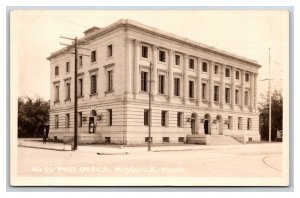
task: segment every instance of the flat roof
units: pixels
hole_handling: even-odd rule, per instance
[[[83,41],[87,41],[93,39],[94,39],[115,29],[119,27],[126,26],[135,28],[143,30],[156,35],[170,39],[189,45],[200,48],[203,50],[213,53],[215,53],[221,56],[224,56],[235,59],[239,61],[246,62],[249,64],[259,67],[261,67],[261,65],[259,65],[257,61],[228,52],[202,43],[191,40],[187,38],[176,35],[172,33],[161,30],[151,26],[148,26],[139,22],[129,19],[121,19],[103,28],[99,28],[94,26],[84,31],[85,33],[91,31],[91,33],[87,34],[83,37],[78,40]],[[67,47],[66,47],[54,52],[47,58],[49,60],[65,52],[67,52],[65,51],[71,48]]]

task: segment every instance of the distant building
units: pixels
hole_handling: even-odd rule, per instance
[[[153,107],[152,116],[152,133],[153,143],[172,142],[170,143],[184,142],[189,134],[197,134],[209,136],[231,136],[244,142],[260,140],[259,129],[259,119],[257,109],[257,80],[258,70],[261,66],[255,61],[239,56],[153,28],[134,21],[122,19],[104,28],[93,27],[85,31],[85,36],[80,39],[90,43],[84,48],[89,48],[90,52],[84,50],[80,53],[90,53],[90,57],[79,56],[78,73],[78,112],[79,143],[99,142],[108,142],[122,144],[142,144],[148,141],[149,112],[148,107],[149,75],[150,61],[153,65],[152,80]],[[67,139],[73,136],[74,116],[74,55],[69,53],[62,49],[51,54],[48,58],[51,63],[51,91],[50,130],[49,137],[54,139]]]

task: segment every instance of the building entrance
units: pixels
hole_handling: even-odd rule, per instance
[[[211,118],[209,114],[205,114],[204,119],[204,132],[206,135],[211,134]]]
[[[194,134],[196,133],[196,127],[195,118],[195,114],[192,114],[191,119],[191,133]]]
[[[92,110],[90,114],[89,121],[89,129],[88,127],[89,133],[95,133],[95,116],[97,115],[95,110]]]

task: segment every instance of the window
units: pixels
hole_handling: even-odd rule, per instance
[[[108,126],[112,126],[112,109],[108,109],[107,111],[108,117]]]
[[[107,56],[110,57],[113,55],[113,46],[112,45],[113,44],[107,46]]]
[[[108,79],[107,85],[108,83],[107,91],[113,91],[113,71],[111,70],[107,72],[108,74],[108,76],[107,81]]]
[[[242,117],[238,117],[238,129],[241,130],[242,130]]]
[[[236,79],[239,79],[239,73],[240,75],[239,71],[236,71]]]
[[[55,128],[59,128],[59,122],[58,115],[55,115]]]
[[[159,61],[162,62],[166,62],[166,55],[165,51],[159,50]]]
[[[83,65],[83,56],[80,55],[79,58],[79,67],[82,67]]]
[[[68,81],[66,84],[66,100],[70,100],[70,84]]]
[[[77,125],[78,123],[78,127],[82,127],[82,112],[78,112],[78,118],[77,123],[78,121]]]
[[[219,86],[214,86],[214,101],[219,101]]]
[[[247,130],[251,130],[251,118],[248,118],[247,121]]]
[[[175,55],[175,65],[181,66],[180,65],[180,56],[179,55]]]
[[[228,116],[228,129],[232,129],[232,116]]]
[[[176,96],[180,96],[180,79],[178,78],[174,78],[174,95]]]
[[[225,72],[225,76],[228,77],[230,77],[230,69],[228,68],[226,68]]]
[[[66,121],[65,125],[66,123],[66,128],[69,128],[70,126],[70,114],[66,114]]]
[[[59,85],[56,85],[55,88],[55,98],[54,102],[58,102],[59,100]]]
[[[225,88],[225,101],[226,103],[230,103],[230,88]]]
[[[178,137],[178,142],[184,142],[184,137]]]
[[[249,92],[247,91],[245,91],[245,97],[244,101],[245,99],[244,104],[247,106],[249,103]]]
[[[182,123],[183,117],[183,113],[181,112],[177,112],[177,127],[182,127],[183,121]]]
[[[206,93],[206,88],[207,84],[206,83],[202,83],[202,99],[204,100],[208,99],[206,97],[207,94]]]
[[[169,137],[163,137],[162,140],[164,143],[168,143],[169,141]]]
[[[146,109],[144,111],[144,126],[148,126],[149,124],[149,111],[150,110]]]
[[[161,111],[161,126],[167,126],[167,122],[166,124],[167,118],[167,111]]]
[[[192,59],[189,59],[189,67],[190,69],[194,69],[194,61],[195,63],[194,59],[190,58]]]
[[[235,104],[239,104],[239,93],[240,95],[239,91],[240,90],[235,90]]]
[[[246,73],[245,76],[245,81],[248,82],[249,82],[249,77],[250,79],[249,74],[250,73]]]
[[[207,72],[207,62],[203,62],[202,65],[202,72]]]
[[[83,79],[78,79],[78,96],[81,97],[83,96]]]
[[[218,74],[219,73],[218,69],[219,71],[219,67],[220,66],[216,65],[214,67],[214,74]]]
[[[147,86],[148,72],[141,71],[141,91],[147,92],[148,89]]]
[[[91,52],[91,62],[96,62],[96,50],[95,50]]]
[[[59,75],[59,66],[56,66],[55,69],[55,74],[56,76]]]
[[[159,94],[165,94],[165,76],[163,75],[159,75]]]
[[[194,81],[189,81],[189,98],[194,98]]]
[[[66,62],[66,73],[70,72],[70,62]]]
[[[97,76],[96,75],[92,75],[91,78],[91,94],[96,94],[97,92]]]
[[[142,57],[144,58],[148,58],[148,47],[146,46],[142,46]]]

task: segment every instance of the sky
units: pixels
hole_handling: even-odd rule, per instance
[[[259,95],[268,93],[268,82],[262,80],[268,78],[269,72],[269,47],[270,49],[270,71],[272,82],[272,89],[283,89],[283,82],[288,82],[284,74],[288,72],[289,64],[289,40],[288,13],[284,11],[197,11],[188,10],[182,11],[167,10],[163,11],[149,11],[145,10],[141,11],[136,10],[126,11],[114,10],[116,11],[90,10],[89,11],[33,10],[19,11],[11,11],[10,47],[11,45],[11,75],[16,75],[17,82],[13,82],[13,86],[18,90],[18,96],[42,97],[46,100],[50,100],[50,63],[46,58],[53,52],[63,47],[58,43],[67,41],[60,38],[60,35],[72,37],[82,37],[85,30],[93,26],[104,27],[122,18],[128,18],[153,27],[211,46],[248,58],[258,61],[263,67],[259,69],[258,84],[258,101],[262,100]]]

